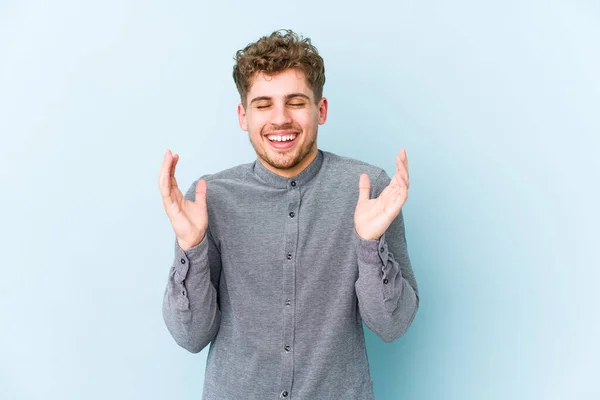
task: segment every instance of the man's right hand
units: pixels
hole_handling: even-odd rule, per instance
[[[199,180],[196,185],[196,194],[194,202],[185,199],[177,184],[175,177],[175,171],[179,156],[178,154],[173,155],[168,148],[164,156],[160,172],[159,181],[159,187],[163,202],[164,208],[170,220],[177,238],[177,241],[182,250],[186,250],[200,243],[204,238],[208,225],[208,215],[206,201],[207,184],[205,180]]]

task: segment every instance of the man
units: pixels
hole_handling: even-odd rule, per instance
[[[163,316],[168,330],[179,345],[195,354],[209,344],[203,396],[205,400],[250,399],[374,399],[363,333],[362,322],[388,343],[401,336],[413,321],[419,302],[416,282],[409,259],[401,209],[406,200],[409,181],[406,152],[402,149],[396,159],[396,171],[391,179],[382,168],[317,149],[317,128],[327,120],[328,101],[321,95],[325,80],[323,60],[312,43],[291,31],[277,31],[237,52],[233,75],[242,100],[238,107],[239,125],[247,133],[258,160],[197,179],[183,196],[174,177],[178,156],[166,151],[158,180],[164,206],[176,234],[175,254],[163,300]]]

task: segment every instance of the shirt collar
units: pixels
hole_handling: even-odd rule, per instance
[[[303,185],[312,179],[317,173],[319,171],[323,161],[323,154],[321,150],[318,150],[316,156],[307,167],[294,177],[288,178],[277,174],[268,169],[257,159],[254,161],[252,170],[263,181],[272,186],[279,188],[290,188],[291,182],[294,181],[298,185]]]

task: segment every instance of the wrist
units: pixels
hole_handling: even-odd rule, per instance
[[[199,244],[204,240],[205,234],[204,234],[199,238],[201,239],[192,242],[188,242],[178,239],[177,239],[179,247],[184,251],[186,251],[198,245]]]
[[[379,241],[382,235],[378,235],[378,236],[371,234],[364,234],[364,236],[362,235],[355,229],[356,234],[357,234],[360,239],[365,241],[374,240]]]

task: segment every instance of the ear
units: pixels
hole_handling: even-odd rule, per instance
[[[244,107],[240,102],[237,107],[237,111],[239,124],[241,129],[245,131],[247,131],[247,127],[246,112]]]
[[[327,118],[328,106],[328,102],[327,98],[323,97],[319,100],[318,106],[319,116],[318,121],[319,125],[321,125],[325,123]]]

